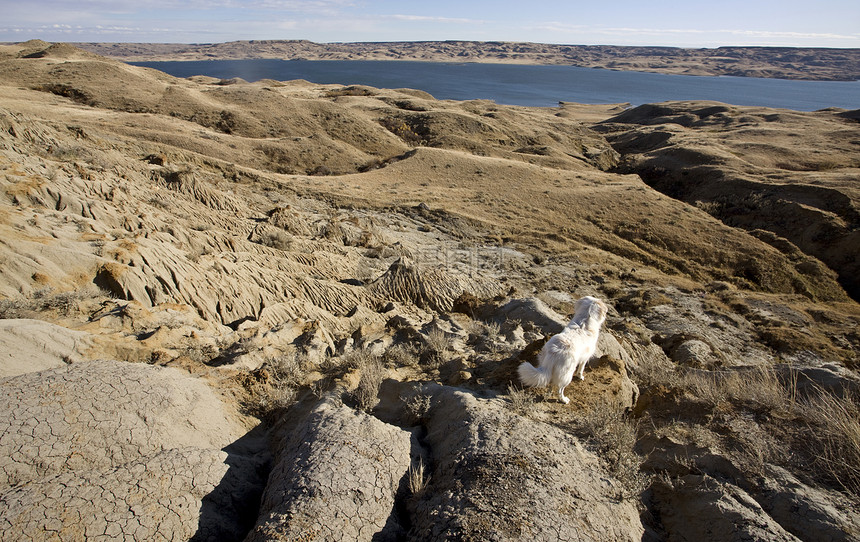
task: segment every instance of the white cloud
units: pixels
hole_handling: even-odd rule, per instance
[[[527,30],[531,30],[557,32],[577,32],[594,27],[590,25],[578,24],[573,24],[556,21],[546,21],[544,22],[540,22],[524,25],[523,28]]]
[[[313,13],[328,13],[339,12],[346,8],[354,7],[356,3],[352,0],[193,0],[189,1],[159,0],[165,7],[179,10],[196,9],[223,9],[262,10]],[[132,4],[131,0],[123,0]]]
[[[534,30],[561,33],[581,33],[605,35],[621,35],[638,34],[651,35],[674,34],[699,34],[706,33],[706,31],[694,29],[652,28],[618,27],[602,27],[591,25],[577,25],[558,22],[546,22],[530,26],[524,27],[530,30]]]
[[[340,13],[345,9],[356,6],[353,0],[193,0],[190,4],[186,3],[170,2],[176,8],[209,9],[231,9],[277,11],[322,14],[328,15]]]
[[[471,24],[484,24],[486,21],[474,19],[462,18],[456,18],[432,16],[406,15],[401,14],[396,14],[392,15],[389,15],[388,18],[405,21],[418,21],[423,22],[446,23]]]
[[[564,39],[580,42],[592,42],[601,41],[606,43],[627,44],[648,44],[692,46],[711,46],[719,44],[805,46],[811,46],[832,44],[841,47],[857,47],[853,43],[860,42],[860,34],[850,34],[764,30],[675,28],[631,27],[606,27],[549,21],[525,26],[521,29],[531,32],[544,32],[544,39]]]
[[[335,8],[345,8],[355,6],[355,0],[188,0],[184,1],[176,0],[150,0],[143,2],[132,0],[79,0],[72,2],[65,0],[39,0],[39,6],[43,9],[60,9],[86,12],[90,11],[165,10],[186,10],[216,8],[245,9],[263,9],[293,11],[316,11]]]
[[[748,30],[719,30],[718,32],[751,37],[770,38],[787,38],[810,39],[839,40],[860,40],[860,34],[850,35],[827,33],[810,33],[802,32],[780,31]]]
[[[135,40],[144,37],[155,38],[160,35],[179,31],[175,29],[157,28],[146,28],[111,25],[97,25],[90,27],[77,25],[59,24],[48,25],[24,27],[24,26],[0,28],[0,33],[22,34],[49,39],[76,36],[82,41],[97,41],[98,37],[111,37],[136,36]]]

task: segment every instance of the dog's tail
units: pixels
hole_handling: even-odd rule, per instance
[[[530,362],[522,362],[518,368],[518,372],[520,379],[525,386],[532,387],[547,387],[550,382],[551,375],[547,369],[534,367]]]

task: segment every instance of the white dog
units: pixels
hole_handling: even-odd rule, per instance
[[[573,318],[562,332],[553,336],[543,347],[538,356],[539,367],[535,368],[530,362],[523,362],[518,369],[519,376],[524,385],[531,387],[544,387],[551,385],[558,390],[558,397],[565,405],[570,401],[564,394],[564,389],[572,380],[578,368],[580,381],[584,379],[583,372],[586,364],[595,352],[600,328],[607,316],[607,306],[597,298],[587,296],[576,301]]]

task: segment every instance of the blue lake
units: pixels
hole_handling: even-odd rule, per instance
[[[133,64],[157,69],[177,77],[204,75],[226,79],[237,77],[250,81],[265,79],[286,80],[303,79],[316,83],[359,84],[382,88],[411,88],[423,90],[440,99],[489,99],[501,104],[533,106],[555,106],[560,101],[587,103],[616,103],[629,102],[634,105],[672,100],[713,100],[738,105],[763,106],[808,111],[831,107],[860,109],[860,82],[803,81],[738,77],[687,76],[595,69],[567,66],[544,66],[462,63],[434,63],[399,61],[294,61],[259,59],[167,62],[137,62]]]

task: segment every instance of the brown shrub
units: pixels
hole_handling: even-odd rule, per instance
[[[387,117],[380,120],[380,124],[389,131],[400,138],[409,145],[418,146],[425,143],[425,138],[417,132],[415,127],[403,119],[395,117]]]
[[[378,396],[379,388],[385,376],[385,369],[379,358],[366,350],[356,350],[351,353],[350,359],[346,362],[356,367],[360,372],[361,376],[357,387],[352,395],[357,407],[361,410],[369,412],[375,407],[378,401]]]

